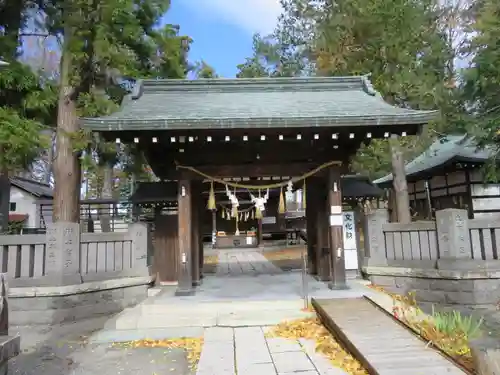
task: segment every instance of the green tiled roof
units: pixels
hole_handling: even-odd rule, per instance
[[[346,77],[270,78],[240,79],[157,80],[144,80],[137,83],[134,93],[128,96],[119,111],[109,116],[100,118],[82,118],[82,125],[92,130],[105,131],[128,130],[254,128],[319,126],[348,126],[424,124],[434,119],[438,113],[434,111],[421,111],[398,108],[387,104],[374,89],[366,76]]]
[[[423,153],[406,165],[405,169],[407,178],[414,176],[415,177],[422,173],[452,162],[469,162],[483,163],[489,159],[493,154],[491,150],[485,149],[478,149],[473,139],[465,135],[449,135],[436,141]],[[390,174],[374,181],[375,184],[382,185],[392,182],[394,176]]]

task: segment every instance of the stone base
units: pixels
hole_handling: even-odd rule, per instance
[[[9,317],[11,325],[38,325],[55,324],[70,321],[75,321],[105,315],[109,315],[120,312],[125,308],[138,304],[147,298],[150,277],[138,277],[116,280],[111,280],[61,287],[15,288],[9,289]]]
[[[374,284],[380,286],[389,291],[399,294],[406,294],[414,291],[417,302],[428,304],[436,304],[447,307],[458,306],[474,308],[492,305],[496,305],[500,299],[500,276],[495,271],[488,275],[476,275],[464,273],[450,277],[450,275],[440,275],[439,270],[418,270],[418,275],[413,275],[406,269],[396,267],[384,267],[383,274],[374,274],[375,270],[366,269],[370,275],[370,281]],[[392,268],[392,272],[388,271]]]

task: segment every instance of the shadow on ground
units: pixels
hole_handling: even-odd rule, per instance
[[[87,338],[92,334],[102,329],[109,317],[100,317],[82,321],[49,326],[11,327],[10,334],[20,333],[22,351],[20,355],[9,361],[8,375],[92,375],[96,374],[111,375],[161,374],[166,373],[176,375],[191,375],[184,350],[180,349],[170,350],[155,348],[134,348],[112,347],[108,344],[87,344]]]

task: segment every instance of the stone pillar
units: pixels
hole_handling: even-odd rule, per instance
[[[459,260],[472,259],[470,237],[468,223],[468,214],[467,210],[453,209],[445,209],[443,210],[436,211],[436,222],[438,243],[439,259],[442,260]]]
[[[64,222],[56,222],[47,225],[46,238],[46,275],[54,285],[69,285],[82,283],[82,278],[80,272],[80,226],[78,223]]]
[[[306,207],[305,211],[306,219],[307,241],[308,272],[312,275],[317,275],[318,269],[317,265],[317,261],[315,249],[317,236],[316,229],[317,215],[316,217],[317,203],[318,199],[315,193],[315,189],[314,178],[307,179],[306,198]]]
[[[129,232],[132,242],[132,267],[131,271],[133,276],[148,276],[149,274],[148,262],[149,246],[151,245],[149,229],[148,225],[146,223],[138,222],[129,225]]]
[[[374,209],[372,212],[365,215],[364,230],[364,240],[365,256],[363,262],[363,266],[382,266],[387,265],[386,248],[383,230],[383,225],[389,223],[389,213],[387,209]]]
[[[330,253],[331,275],[331,280],[329,284],[329,289],[347,289],[346,279],[345,260],[343,238],[343,224],[342,201],[342,196],[340,183],[341,177],[339,166],[331,166],[328,171],[328,190],[329,216]]]
[[[194,291],[192,285],[192,281],[191,248],[192,244],[191,213],[191,181],[185,179],[179,181],[178,190],[178,221],[180,262],[178,287],[175,294],[179,296],[193,295]]]

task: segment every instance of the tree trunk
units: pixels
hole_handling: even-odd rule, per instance
[[[74,94],[74,90],[70,85],[71,54],[69,50],[69,41],[71,37],[69,33],[65,33],[61,66],[61,87],[59,93],[57,121],[56,152],[56,156],[54,166],[55,187],[54,192],[54,221],[79,223],[80,219],[79,205],[80,195],[80,187],[81,167],[78,153],[74,151],[72,136],[76,135],[79,130],[79,125],[76,110],[76,99]]]
[[[395,196],[396,209],[398,222],[403,223],[411,223],[411,217],[409,203],[409,198],[406,178],[405,169],[405,162],[397,136],[398,135],[392,135],[390,140],[391,156],[393,180],[393,184]]]
[[[6,233],[8,229],[8,225],[10,196],[10,182],[8,172],[5,167],[0,170],[0,234]]]
[[[101,199],[112,200],[113,180],[113,166],[107,163],[103,167],[103,181]],[[111,232],[111,218],[113,207],[111,204],[107,203],[102,205],[101,209],[100,222],[102,232]]]

